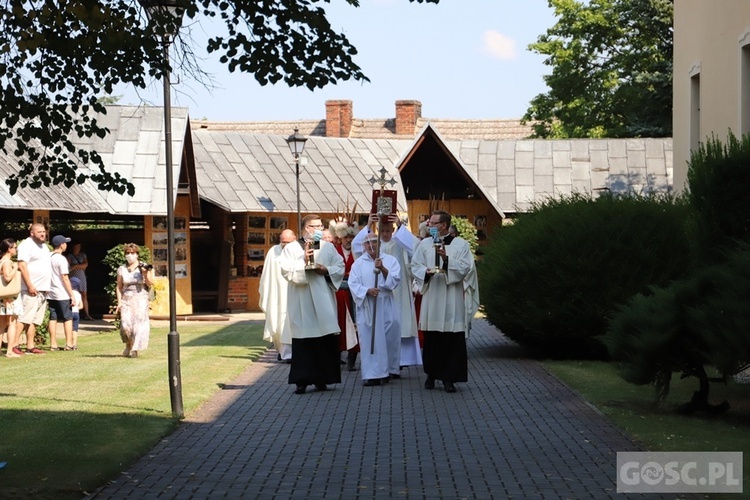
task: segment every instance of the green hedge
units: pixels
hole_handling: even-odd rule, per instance
[[[593,199],[587,195],[575,194],[548,200],[534,206],[530,213],[522,215],[515,223],[496,232],[485,253],[480,272],[480,292],[488,320],[509,337],[545,356],[581,358],[606,357],[606,350],[598,338],[606,331],[608,320],[618,306],[637,293],[646,291],[649,285],[664,285],[684,275],[690,265],[689,245],[682,221],[689,215],[689,206],[669,196],[637,196],[621,197],[606,195]]]

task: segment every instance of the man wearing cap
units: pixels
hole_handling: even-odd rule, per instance
[[[389,380],[392,369],[389,362],[392,353],[389,347],[394,345],[398,346],[401,338],[400,310],[394,293],[401,281],[401,270],[396,258],[388,254],[378,253],[379,239],[378,235],[371,233],[364,238],[363,246],[365,253],[354,262],[349,277],[349,286],[357,308],[356,317],[361,343],[361,368],[364,386],[378,386]]]
[[[422,357],[419,343],[417,317],[415,309],[414,297],[411,288],[413,277],[411,273],[411,262],[414,250],[419,241],[397,215],[391,215],[381,221],[377,214],[370,214],[368,225],[355,237],[352,247],[357,257],[363,252],[363,243],[368,234],[373,234],[375,225],[377,225],[380,238],[380,252],[395,257],[400,267],[402,285],[394,290],[395,304],[399,311],[400,317],[401,333],[400,338],[394,339],[388,344],[389,354],[389,372],[391,378],[400,378],[400,367],[422,365]],[[394,233],[394,223],[397,227]]]
[[[26,334],[26,354],[43,354],[42,350],[35,347],[34,340],[37,326],[43,323],[47,307],[47,294],[50,290],[51,274],[50,258],[51,254],[46,242],[46,230],[44,225],[40,223],[33,223],[30,228],[30,236],[20,243],[17,250],[17,258],[22,278],[21,295],[23,313],[18,319],[18,324],[15,339],[9,339],[8,349],[12,347],[13,352],[17,354],[24,354],[16,344],[22,334]]]
[[[53,251],[51,257],[51,284],[48,299],[50,314],[48,328],[50,335],[50,350],[56,351],[61,350],[57,343],[57,325],[58,321],[62,322],[66,341],[64,351],[74,350],[75,344],[73,337],[73,322],[72,303],[74,295],[69,276],[69,266],[67,258],[63,255],[71,239],[58,234],[52,238]]]

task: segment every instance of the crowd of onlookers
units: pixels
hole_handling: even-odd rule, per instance
[[[80,250],[80,244],[76,245],[75,254],[65,255],[71,239],[61,235],[54,236],[48,245],[46,227],[39,222],[31,225],[29,237],[19,243],[10,237],[0,241],[0,272],[4,285],[16,282],[16,287],[3,288],[9,293],[17,291],[17,295],[0,298],[0,331],[3,335],[7,358],[19,357],[25,354],[43,354],[43,350],[36,345],[36,331],[44,322],[49,311],[48,327],[50,350],[77,350],[77,335],[81,311],[88,317],[88,311],[83,298],[86,291],[85,270],[88,264],[86,257]],[[62,325],[65,341],[64,347],[59,346],[57,340],[58,323]],[[76,276],[71,276],[71,259],[75,264]],[[25,340],[25,349],[21,348],[21,340]]]
[[[30,236],[19,243],[12,238],[4,238],[0,244],[0,333],[6,357],[12,358],[30,354],[44,354],[36,339],[38,328],[43,325],[48,314],[49,351],[76,351],[77,343],[80,319],[91,320],[88,303],[86,273],[88,259],[79,242],[74,242],[70,252],[66,254],[72,239],[61,235],[56,235],[47,243],[47,230],[42,223],[33,223],[30,228]],[[117,315],[120,321],[120,335],[126,346],[123,356],[137,358],[138,352],[147,349],[150,331],[149,316],[149,289],[153,283],[153,267],[138,260],[139,247],[131,242],[123,246],[126,262],[117,269]],[[62,346],[58,343],[58,328],[61,324],[65,342]]]

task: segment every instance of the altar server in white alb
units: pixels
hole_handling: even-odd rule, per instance
[[[287,314],[287,293],[288,283],[282,276],[278,261],[282,251],[286,245],[295,241],[297,236],[291,229],[286,229],[279,234],[279,243],[271,248],[265,259],[259,285],[259,306],[265,314],[264,340],[273,343],[277,351],[279,360],[290,363],[292,355],[292,344],[291,333],[286,320]]]
[[[339,332],[335,292],[343,281],[345,263],[332,244],[322,240],[323,223],[318,215],[308,215],[302,221],[303,239],[285,245],[279,260],[282,276],[288,281],[287,302],[287,317],[292,339],[292,360],[288,383],[296,385],[295,394],[304,394],[307,386],[313,384],[318,391],[325,391],[328,384],[341,383],[339,345]]]
[[[394,292],[396,303],[400,313],[401,333],[400,341],[394,346],[390,347],[389,371],[391,378],[400,378],[400,366],[422,365],[422,355],[419,343],[417,318],[415,310],[414,298],[411,288],[412,279],[411,268],[411,260],[419,239],[415,237],[397,215],[391,215],[381,221],[377,214],[371,214],[369,220],[368,227],[359,232],[352,243],[352,247],[357,257],[362,253],[362,243],[367,235],[372,233],[371,228],[378,223],[378,233],[380,237],[380,248],[381,254],[387,254],[395,257],[401,269],[401,279],[403,286],[398,287]],[[394,224],[396,229],[394,233]]]
[[[394,293],[401,282],[401,269],[397,261],[393,256],[383,253],[378,254],[378,236],[372,232],[364,238],[364,254],[355,260],[350,272],[348,281],[350,290],[356,305],[356,318],[360,341],[361,371],[365,386],[376,386],[389,380],[389,345],[399,345],[401,336],[400,313]]]
[[[429,222],[431,236],[422,240],[416,249],[412,262],[412,271],[422,296],[419,326],[424,331],[424,347],[423,352],[424,370],[427,376],[425,389],[434,389],[436,379],[442,380],[445,391],[451,393],[456,392],[455,382],[468,382],[468,367],[466,345],[471,320],[478,304],[478,289],[474,267],[474,258],[468,242],[459,237],[452,237],[448,233],[451,222],[450,214],[440,209],[432,212]]]

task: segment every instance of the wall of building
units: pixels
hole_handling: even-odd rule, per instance
[[[480,245],[486,244],[495,229],[502,223],[502,219],[489,202],[478,199],[455,199],[442,201],[418,200],[410,200],[407,202],[411,232],[418,234],[418,224],[422,221],[428,219],[432,211],[438,209],[444,210],[454,216],[467,218],[477,229],[478,241]]]
[[[696,128],[697,139],[703,142],[713,134],[724,141],[730,128],[735,136],[741,135],[740,114],[740,65],[742,46],[750,43],[750,3],[746,0],[723,0],[719,2],[700,0],[676,0],[674,20],[674,72],[673,87],[674,187],[677,191],[684,189],[687,176],[687,163],[690,159],[691,141],[691,129]],[[694,113],[697,102],[692,100],[697,84],[699,85],[699,112]]]
[[[193,313],[190,237],[189,223],[190,219],[190,204],[188,196],[178,196],[174,212],[175,222],[175,278],[177,315],[187,315]],[[144,237],[145,245],[150,248],[157,277],[156,291],[158,296],[151,306],[151,315],[156,316],[169,316],[169,302],[168,297],[169,291],[167,273],[167,218],[159,216],[146,216],[144,220]]]

